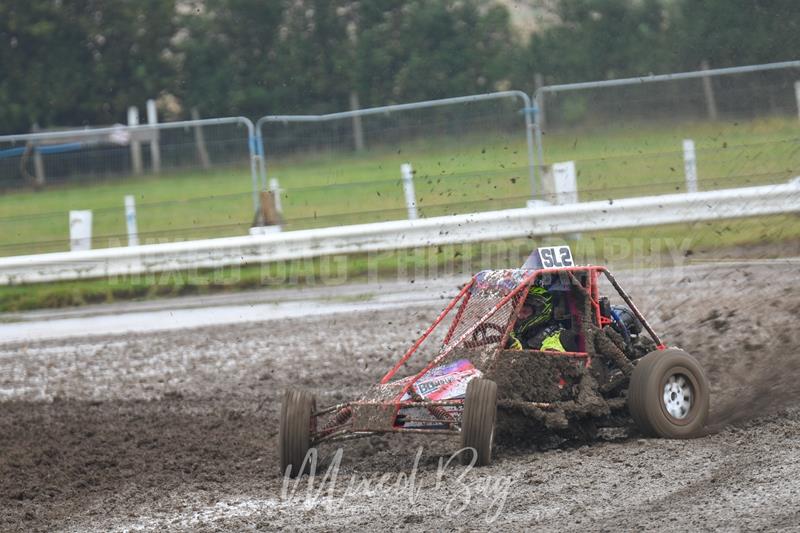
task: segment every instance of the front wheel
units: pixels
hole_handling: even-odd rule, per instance
[[[631,376],[628,402],[630,414],[638,427],[646,435],[667,438],[693,438],[701,435],[709,412],[710,390],[707,378],[701,366],[690,354],[678,349],[669,349],[649,353],[638,362]]]
[[[288,469],[289,477],[295,477],[301,474],[304,461],[310,447],[311,437],[312,415],[315,408],[315,399],[309,392],[296,390],[286,390],[281,411],[279,433],[279,449],[281,464],[281,474],[286,473]]]
[[[466,392],[462,419],[461,438],[462,448],[472,448],[477,456],[475,466],[485,466],[491,464],[491,455],[495,429],[497,406],[497,384],[491,380],[479,378],[473,378],[468,384]],[[466,463],[472,458],[470,454],[463,454],[463,458]]]

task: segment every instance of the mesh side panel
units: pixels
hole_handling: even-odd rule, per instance
[[[392,401],[401,392],[403,388],[414,376],[409,376],[399,380],[391,381],[385,384],[377,384],[370,387],[364,394],[361,399],[368,401]]]
[[[491,316],[487,318],[488,313],[522,283],[529,271],[523,270],[495,270],[479,272],[475,277],[475,281],[468,298],[461,306],[459,319],[454,324],[442,348],[441,353],[450,352],[443,363],[451,362],[463,358],[469,359],[476,367],[482,370],[495,352],[500,348],[500,342],[520,298],[525,296],[521,293],[509,300]],[[465,336],[476,324],[481,324],[472,332]]]
[[[467,321],[462,318],[463,326],[461,322],[457,328],[463,332],[458,336],[454,336],[448,344],[443,347],[442,353],[449,352],[440,364],[447,364],[462,359],[467,359],[477,368],[483,372],[501,346],[502,338],[515,310],[517,302],[525,295],[521,293],[504,303],[492,316],[485,319],[472,333],[468,333],[470,329],[480,322],[486,315],[501,299],[495,299],[470,300],[469,304],[476,312],[478,318]],[[464,333],[469,334],[461,338]]]
[[[424,362],[418,367],[420,371],[428,362],[436,357],[446,354],[435,366],[439,369],[460,360],[466,360],[483,373],[501,346],[501,341],[519,300],[525,296],[521,293],[510,298],[489,317],[489,313],[520,285],[531,272],[526,270],[511,269],[507,270],[486,270],[475,275],[473,286],[458,306],[450,314],[454,317],[449,329],[444,321],[412,356],[406,365],[406,369],[417,367],[414,363]],[[391,401],[401,392],[403,388],[416,374],[416,373],[383,385],[372,386],[363,396],[363,400],[378,401]],[[432,368],[428,375],[436,370]]]
[[[433,383],[433,390],[438,389],[439,383],[453,380],[453,387],[444,398],[463,398],[468,381],[478,375],[485,374],[492,360],[501,348],[502,337],[515,309],[515,303],[525,296],[521,293],[505,302],[492,316],[487,318],[487,314],[502,301],[503,295],[477,291],[465,304],[464,312],[455,325],[454,331],[461,331],[460,335],[452,337],[449,342],[443,345],[440,354],[446,354],[435,366],[415,383],[414,389],[427,396],[431,391],[426,389],[426,385]],[[438,417],[435,411],[427,408],[406,408],[400,413],[419,422],[410,422],[408,427],[426,427],[422,420],[435,421]],[[389,385],[393,386],[377,390],[372,394],[398,394],[409,380],[401,380]],[[460,423],[461,410],[456,407],[440,408],[440,415]],[[477,329],[470,333],[470,329],[478,325]],[[476,368],[479,374],[473,374]],[[467,373],[459,375],[459,371]]]

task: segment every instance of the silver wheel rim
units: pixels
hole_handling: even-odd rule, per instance
[[[669,415],[676,419],[681,420],[687,417],[691,410],[693,404],[694,396],[693,389],[690,381],[683,374],[675,374],[670,376],[664,386],[663,395],[663,405]]]

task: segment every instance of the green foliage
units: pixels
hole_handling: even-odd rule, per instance
[[[668,13],[662,6],[660,0],[562,0],[558,3],[557,16],[563,22],[534,35],[528,48],[528,66],[561,83],[603,79],[639,75],[662,70],[672,54],[672,44]]]
[[[486,6],[484,0],[401,1],[303,0],[212,0],[180,3],[173,0],[144,0],[137,2],[30,0],[0,6],[0,133],[27,131],[35,121],[44,126],[114,123],[124,121],[126,108],[167,93],[178,97],[185,115],[195,106],[205,116],[242,115],[257,117],[267,113],[330,112],[348,107],[351,90],[359,91],[362,106],[493,90],[497,82],[507,78],[516,45],[512,39],[508,12],[500,6]]]
[[[694,67],[705,59],[715,66],[724,67],[772,61],[795,60],[800,54],[800,9],[796,0],[684,0],[683,7],[676,22],[681,44],[681,62],[683,66]]]
[[[359,26],[356,49],[356,85],[364,103],[376,105],[390,101],[411,101],[490,91],[495,89],[496,84],[507,77],[514,48],[508,12],[503,8],[495,6],[482,13],[476,2],[447,1],[435,2],[418,0],[409,2],[365,2],[358,13]]]
[[[561,0],[555,4],[555,14],[560,22],[533,35],[515,78],[520,87],[531,87],[531,72],[543,73],[547,83],[559,83],[596,80],[697,69],[705,59],[713,67],[725,67],[797,59],[800,55],[800,11],[795,0]]]
[[[106,2],[99,0],[88,0],[84,2],[65,2],[53,0],[27,0],[23,2],[0,2],[0,132],[26,132],[35,121],[43,126],[64,125],[106,124],[122,120],[127,106],[157,95],[166,87],[176,72],[166,53],[177,30],[174,22],[175,0],[140,0],[136,2]]]
[[[0,3],[0,133],[27,131],[35,121],[44,127],[122,122],[128,105],[142,105],[145,99],[167,94],[177,97],[183,117],[194,106],[205,116],[242,115],[257,117],[269,113],[319,113],[347,109],[351,92],[357,93],[363,106],[490,91],[509,86],[532,91],[533,72],[543,73],[548,84],[695,69],[704,58],[714,67],[794,59],[800,56],[800,11],[795,0],[557,0],[551,3],[553,23],[541,26],[527,44],[513,31],[509,10],[495,0],[202,0],[180,2],[176,0],[102,1],[29,0]]]

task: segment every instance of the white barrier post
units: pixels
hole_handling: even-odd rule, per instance
[[[552,171],[554,183],[555,201],[555,205],[562,205],[578,203],[577,183],[575,161],[568,161],[566,162],[554,163],[552,166]]]
[[[138,175],[142,174],[142,163],[141,144],[136,134],[135,133],[131,135],[131,142],[130,146],[132,165],[134,174]],[[128,126],[139,126],[139,115],[138,108],[134,106],[128,107]]]
[[[151,133],[150,148],[151,159],[153,172],[157,174],[160,173],[161,165],[159,137],[159,129],[153,129]],[[148,99],[146,103],[147,117],[149,125],[155,125],[158,123],[156,103],[154,99]]]
[[[411,165],[407,163],[401,164],[401,173],[405,198],[408,214],[408,219],[413,220],[418,218],[413,180],[413,170]]]
[[[685,139],[683,142],[683,151],[686,188],[688,193],[693,193],[697,192],[697,171],[695,145],[693,139]]]
[[[92,229],[92,210],[74,210],[69,213],[70,237],[70,251],[85,251],[91,249]]]
[[[134,195],[126,195],[124,200],[125,206],[125,214],[128,237],[128,246],[138,246],[139,243],[138,238],[138,233],[136,216],[135,199]]]
[[[282,215],[282,206],[280,193],[281,193],[279,182],[277,178],[270,178],[269,183],[269,190],[272,192],[274,199],[276,211],[277,211],[279,215]]]

